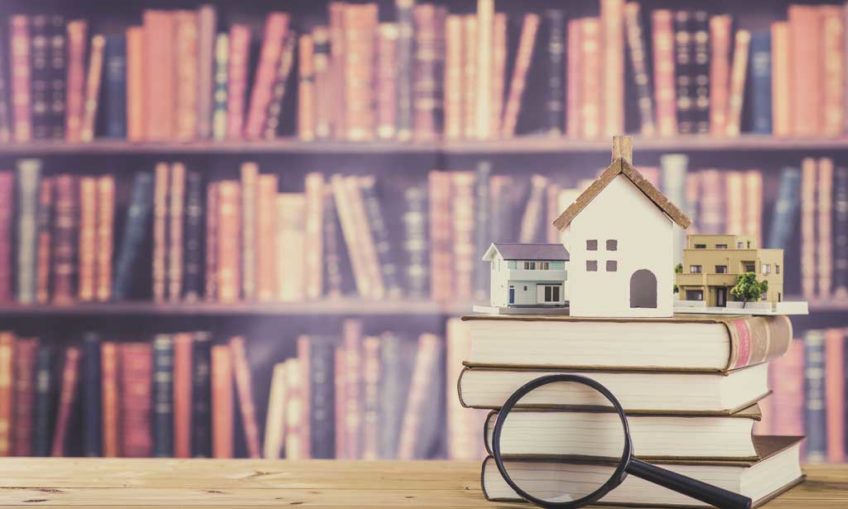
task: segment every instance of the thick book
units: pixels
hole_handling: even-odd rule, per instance
[[[30,89],[32,132],[33,140],[44,140],[50,137],[50,112],[48,93],[49,95],[49,42],[51,37],[48,16],[44,14],[38,14],[30,17],[30,58],[31,74]]]
[[[182,291],[184,264],[184,245],[186,168],[183,163],[177,162],[170,165],[170,181],[168,187],[167,223],[166,260],[166,293],[168,300],[177,301],[182,298]]]
[[[751,72],[751,87],[757,92],[752,95],[751,109],[752,113],[752,131],[761,134],[772,134],[772,72],[771,49],[771,35],[769,31],[761,31],[752,33],[750,62]]]
[[[405,337],[394,333],[387,332],[381,335],[380,358],[379,409],[377,430],[379,430],[378,447],[378,455],[380,459],[395,459],[397,456],[403,416],[405,412],[410,383],[409,373],[412,372],[416,349],[416,343]]]
[[[442,339],[432,334],[425,333],[420,336],[410,381],[410,388],[402,420],[397,453],[398,459],[425,459],[433,457],[437,452],[440,438],[439,425],[442,421],[443,396],[438,383],[432,383],[442,377],[443,355]]]
[[[702,10],[695,10],[692,15],[692,60],[690,68],[691,73],[690,77],[692,93],[692,117],[694,134],[709,134],[710,128],[710,66],[709,62],[710,54],[710,41],[709,16],[707,12]]]
[[[317,337],[313,336],[308,338],[309,346],[309,401],[308,405],[309,411],[308,424],[309,422],[310,457],[318,459],[332,459],[335,455],[334,411],[335,407],[334,395],[334,360],[336,344],[336,339],[331,337]]]
[[[751,33],[746,30],[737,30],[734,41],[733,59],[730,78],[730,86],[728,102],[727,131],[727,136],[737,136],[741,133],[742,112],[744,97],[745,87],[748,71],[749,50],[751,37]]]
[[[546,63],[545,70],[546,78],[544,119],[543,130],[545,134],[553,136],[561,135],[564,131],[565,97],[564,81],[565,75],[565,16],[564,11],[557,9],[551,9],[544,12],[543,17],[543,23],[545,31],[545,53]]]
[[[251,35],[249,26],[242,24],[233,24],[230,28],[228,39],[227,72],[227,112],[226,123],[228,139],[241,139],[245,120],[245,105],[247,90]],[[221,60],[219,56],[218,61],[220,66]]]
[[[194,336],[191,364],[192,371],[191,402],[191,456],[196,457],[212,457],[212,407],[213,401],[211,381],[211,338],[208,332],[196,332]]]
[[[654,107],[653,92],[650,75],[648,71],[648,58],[645,31],[640,5],[638,2],[628,2],[625,6],[625,19],[626,37],[630,60],[633,71],[633,78],[637,93],[637,100],[640,122],[640,133],[645,136],[652,136],[657,132],[654,117]]]
[[[6,398],[6,401],[14,401],[14,409],[12,413],[12,434],[13,440],[10,451],[13,456],[32,456],[35,398],[35,390],[36,358],[39,347],[39,340],[35,338],[15,338],[13,392],[13,398]],[[1,339],[5,336],[0,334],[0,344],[7,340]]]
[[[679,134],[694,134],[694,119],[693,115],[694,101],[693,72],[692,72],[694,53],[693,13],[686,10],[679,10],[674,12],[673,19],[674,41],[674,58],[676,113],[677,125]]]
[[[171,457],[174,453],[173,441],[174,423],[174,388],[173,379],[174,357],[174,343],[171,334],[157,334],[152,341],[153,363],[153,380],[152,384],[153,410],[152,414],[153,442],[153,454],[157,457]]]
[[[9,18],[9,31],[10,45],[9,49],[12,115],[14,140],[18,142],[27,142],[32,140],[31,84],[30,33],[30,19],[24,15],[14,15]]]
[[[63,368],[62,370],[60,394],[54,431],[52,440],[51,457],[64,457],[66,450],[66,444],[77,397],[77,390],[79,378],[79,367],[80,351],[79,347],[74,346],[66,348]]]
[[[683,460],[657,462],[658,466],[720,487],[753,498],[754,507],[759,507],[803,480],[800,462],[801,437],[783,436],[763,436],[755,439],[760,459],[749,461],[705,461],[698,458],[688,458]],[[628,476],[623,483],[604,497],[599,503],[629,506],[657,506],[708,507],[698,501],[633,476]],[[561,494],[568,481],[576,481],[573,468],[561,462],[540,462],[518,459],[508,461],[506,468],[514,478],[521,476],[543,479],[544,485],[538,487],[545,493]],[[494,501],[519,501],[520,497],[503,481],[491,457],[484,461],[482,469],[482,488],[487,499]],[[582,476],[605,476],[610,472],[608,467],[597,466],[578,470]]]
[[[267,17],[265,24],[261,50],[255,73],[244,129],[244,137],[248,139],[256,139],[261,137],[269,104],[272,98],[272,91],[280,60],[283,44],[289,29],[289,15],[281,12],[270,12]]]
[[[116,457],[120,455],[121,448],[120,437],[122,432],[119,423],[120,416],[119,397],[120,390],[119,365],[119,345],[112,341],[102,342],[101,351],[101,371],[102,375],[101,384],[102,422],[101,426],[102,434],[102,453],[104,457]]]
[[[811,462],[823,462],[827,456],[827,426],[825,401],[825,339],[824,332],[820,330],[809,330],[804,337],[804,382],[805,392],[804,396],[805,408],[804,422],[807,437],[806,446],[807,460]]]
[[[834,183],[833,210],[834,208],[833,227],[834,234],[833,243],[833,294],[836,299],[848,299],[848,167],[838,167],[835,172]]]
[[[153,195],[154,181],[152,173],[144,171],[135,174],[130,195],[130,200],[123,226],[123,235],[117,253],[115,264],[115,274],[112,286],[112,297],[116,300],[126,300],[131,294],[136,266],[141,256],[141,250],[144,243],[153,206]]]
[[[748,406],[769,394],[767,363],[726,373],[626,372],[597,372],[573,370],[556,370],[533,368],[496,369],[487,367],[466,366],[459,375],[457,385],[460,403],[465,407],[494,409],[500,407],[513,392],[526,383],[538,377],[561,372],[575,373],[597,380],[613,392],[628,412],[706,412],[720,414],[732,413]],[[579,400],[574,398],[566,391],[551,390],[522,402],[520,407],[553,408],[580,404]]]
[[[168,219],[169,189],[171,181],[170,172],[171,168],[167,162],[157,162],[154,171],[153,204],[153,222],[152,255],[151,260],[152,268],[151,283],[153,300],[158,303],[165,300],[167,294],[168,250]]]
[[[196,103],[197,139],[211,139],[213,134],[213,107],[215,100],[213,90],[215,59],[216,34],[218,17],[216,7],[207,3],[198,7],[196,12],[197,26],[197,88]]]
[[[8,456],[12,450],[13,415],[14,379],[15,345],[15,338],[12,332],[2,331],[0,335],[0,455]]]
[[[123,457],[150,457],[153,451],[152,421],[153,417],[152,398],[153,371],[152,354],[152,345],[148,342],[142,343],[124,343],[119,346],[120,386],[119,404],[121,452]]]
[[[188,300],[195,301],[200,300],[203,294],[203,248],[204,244],[203,231],[204,212],[203,207],[203,197],[204,191],[202,174],[198,171],[188,171],[186,175],[186,182],[183,235],[183,267],[182,296]]]
[[[51,444],[53,417],[53,397],[54,381],[52,355],[52,348],[46,344],[41,344],[36,355],[35,376],[35,399],[33,413],[32,446],[32,456],[40,457],[49,456],[51,449]]]
[[[792,335],[791,321],[785,316],[770,317],[691,315],[670,318],[626,320],[536,316],[519,318],[475,315],[463,317],[470,324],[472,347],[468,361],[473,365],[543,367],[656,369],[722,372],[763,363],[775,359],[787,351]],[[523,337],[523,341],[515,341],[514,337]],[[680,337],[690,338],[684,343]]]
[[[110,35],[106,37],[105,54],[105,102],[104,106],[106,114],[105,127],[106,136],[117,139],[124,139],[127,135],[127,41],[125,35]]]
[[[675,50],[673,20],[672,11],[665,9],[657,9],[652,12],[652,43],[654,82],[654,91],[656,106],[656,117],[659,136],[673,136],[677,134],[677,105],[675,79]]]
[[[80,129],[80,141],[89,142],[93,140],[96,133],[96,121],[99,104],[100,92],[102,81],[104,61],[105,40],[104,36],[98,34],[91,37],[90,52],[86,74],[83,111]]]
[[[102,425],[103,419],[102,410],[102,358],[101,354],[102,343],[98,334],[90,332],[83,335],[82,352],[82,392],[81,396],[83,423],[83,455],[90,457],[101,457],[103,450],[103,442]]]
[[[229,345],[233,368],[233,373],[238,396],[238,402],[244,430],[248,456],[252,458],[260,458],[259,432],[252,386],[252,377],[247,357],[244,337],[238,336],[230,339]]]
[[[709,23],[710,52],[709,63],[709,80],[710,84],[709,97],[709,110],[710,134],[714,136],[724,136],[726,132],[729,93],[730,71],[730,57],[732,29],[732,18],[728,15],[715,15],[710,18]]]
[[[143,58],[143,77],[145,129],[147,141],[164,141],[172,139],[175,133],[177,110],[176,106],[177,74],[177,52],[175,48],[176,31],[177,25],[176,21],[177,15],[176,11],[156,10],[144,10],[143,15],[143,37],[144,41]]]
[[[217,141],[225,140],[228,136],[228,109],[229,101],[228,97],[229,67],[229,34],[225,33],[217,34],[215,39],[214,60],[214,87],[212,113],[212,138]]]
[[[36,302],[37,282],[37,276],[36,265],[38,254],[37,224],[39,183],[41,178],[42,162],[38,159],[22,159],[17,162],[16,182],[17,186],[17,288],[17,300],[21,303],[32,303]]]
[[[758,455],[751,433],[755,422],[761,420],[761,412],[756,404],[732,414],[722,415],[684,412],[636,414],[630,413],[627,418],[634,451],[643,459],[695,458],[717,460],[756,460]],[[538,458],[554,458],[568,455],[613,458],[620,457],[620,442],[610,439],[609,433],[617,433],[620,417],[616,412],[595,408],[584,409],[580,407],[564,409],[513,409],[502,428],[500,446],[501,452],[505,457]],[[494,426],[499,414],[495,410],[489,414],[484,427],[486,449],[491,455]],[[605,430],[606,432],[590,433],[590,429]]]

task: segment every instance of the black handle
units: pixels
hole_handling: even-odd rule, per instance
[[[750,509],[753,501],[748,497],[681,475],[634,458],[632,458],[625,470],[630,474],[688,496],[721,509]]]

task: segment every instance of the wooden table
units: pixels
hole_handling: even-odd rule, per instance
[[[492,509],[498,507],[529,507],[523,504],[495,504],[484,501],[479,484],[479,464],[475,462],[387,462],[223,460],[36,458],[2,458],[0,462],[0,506],[36,506],[69,507],[96,506],[101,509],[133,506],[246,508],[259,506],[280,507],[304,505],[310,507],[475,507]],[[842,466],[810,466],[805,469],[808,475],[807,481],[767,505],[768,509],[800,508],[811,509],[848,507],[848,465]]]

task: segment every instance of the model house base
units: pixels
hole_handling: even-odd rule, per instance
[[[790,301],[774,302],[763,301],[746,303],[743,308],[743,302],[728,301],[726,307],[708,306],[706,301],[683,300],[674,302],[674,314],[696,314],[747,315],[760,316],[783,315],[809,315],[808,301]]]
[[[569,309],[567,301],[564,305],[550,306],[515,306],[503,307],[480,305],[473,305],[472,312],[477,313],[491,315],[569,315]]]

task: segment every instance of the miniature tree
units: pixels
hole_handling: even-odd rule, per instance
[[[675,267],[673,272],[677,275],[678,274],[682,274],[683,270],[683,266],[682,263],[678,263]],[[673,293],[675,294],[679,293],[679,286],[675,283],[673,286]]]
[[[745,272],[739,276],[735,285],[730,291],[731,295],[735,300],[743,302],[743,309],[748,301],[756,301],[760,299],[763,294],[767,292],[768,288],[768,281],[757,281],[755,272]]]

